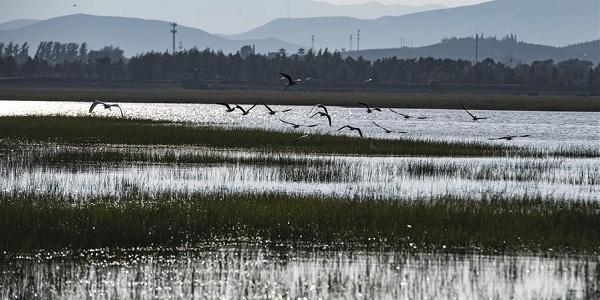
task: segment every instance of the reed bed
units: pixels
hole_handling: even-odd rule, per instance
[[[64,248],[76,249],[136,247],[173,247],[218,240],[245,241],[297,245],[321,245],[329,247],[384,247],[417,251],[442,250],[455,251],[479,249],[485,251],[562,251],[597,252],[600,248],[600,203],[580,201],[555,201],[551,199],[531,198],[508,199],[498,198],[475,199],[446,196],[429,201],[373,200],[351,200],[329,197],[305,196],[292,196],[279,193],[254,193],[250,194],[222,193],[165,193],[156,194],[132,193],[126,197],[99,197],[82,202],[75,198],[30,193],[0,194],[0,248],[6,251],[53,250]]]
[[[315,134],[307,141],[295,144],[291,143],[300,135],[298,133],[269,131],[258,129],[228,129],[179,123],[169,123],[145,120],[88,117],[38,116],[12,116],[10,117],[0,117],[0,140],[4,143],[29,143],[50,142],[65,143],[77,145],[94,144],[153,145],[190,145],[226,149],[260,149],[265,151],[327,154],[366,155],[373,154],[366,139],[341,135]],[[458,142],[423,140],[407,138],[394,140],[382,139],[375,141],[380,149],[384,149],[378,155],[446,156],[503,156],[509,154],[516,154],[528,156],[543,155],[538,151],[502,145],[494,145],[478,142]],[[597,151],[593,153],[574,151],[563,155],[587,157],[597,155]]]

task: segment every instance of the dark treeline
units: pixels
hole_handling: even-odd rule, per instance
[[[355,59],[351,57],[344,58],[340,52],[331,52],[327,49],[315,52],[311,50],[302,55],[287,55],[283,53],[273,58],[258,54],[241,55],[240,52],[227,55],[220,51],[191,49],[172,53],[150,52],[137,55],[129,59],[123,58],[123,50],[109,45],[97,51],[89,51],[86,44],[50,42],[41,42],[33,58],[28,53],[29,47],[26,42],[22,45],[0,43],[0,77],[37,77],[99,79],[164,80],[180,77],[182,69],[202,69],[207,80],[261,82],[279,81],[279,72],[284,72],[300,78],[310,78],[323,82],[335,82],[358,83],[367,80],[382,83],[427,83],[434,79],[442,83],[465,84],[520,84],[566,86],[600,85],[600,65],[594,66],[591,62],[573,59],[556,63],[552,60],[536,61],[530,64],[509,64],[488,58],[476,63],[466,60],[438,59],[430,57],[409,59],[385,58],[371,62],[359,57]]]

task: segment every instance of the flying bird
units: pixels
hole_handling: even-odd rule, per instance
[[[247,115],[250,111],[252,109],[258,104],[256,102],[255,104],[246,110],[242,107],[236,104],[235,108],[237,108],[242,111],[242,115]]]
[[[378,124],[373,121],[372,122],[373,124],[382,129],[387,133],[393,133],[391,132],[398,133],[406,133],[408,132],[398,131],[393,131],[383,127],[384,126],[382,126]]]
[[[513,138],[520,137],[528,137],[531,135],[509,135],[505,136],[496,138],[491,138],[488,140],[498,140],[502,139],[507,140],[512,140]]]
[[[232,112],[237,108],[235,107],[231,107],[229,104],[225,103],[218,103],[216,104],[222,105],[226,107],[226,112]],[[236,105],[237,107],[237,104]]]
[[[292,141],[292,143],[294,143],[298,142],[302,140],[305,140],[311,137],[312,136],[305,134],[307,135],[303,135],[299,137]]]
[[[487,117],[478,117],[474,115],[467,110],[461,102],[461,104],[462,108],[472,117],[473,121],[479,121],[477,120],[487,119]]]
[[[328,112],[327,107],[321,104],[316,104],[318,105],[313,106],[309,112],[309,114],[312,113],[313,109],[317,109],[321,108],[325,111],[324,112],[328,114]]]
[[[322,117],[326,117],[328,120],[329,125],[331,126],[331,117],[328,113],[324,112],[317,111],[315,114],[311,115],[310,119],[311,118],[317,115],[318,115]]]
[[[404,119],[407,119],[414,118],[416,117],[412,116],[398,112],[394,110],[391,108],[389,108],[389,110],[404,117]],[[420,116],[415,118],[419,119],[425,119],[428,117],[422,116]]]
[[[125,117],[121,108],[118,104],[108,104],[104,102],[98,100],[94,100],[90,107],[89,112],[89,113],[93,113],[92,112],[97,105],[103,105],[104,108],[107,109],[111,110],[111,107],[115,107],[119,108],[122,117]]]
[[[301,82],[303,80],[299,79],[300,78],[294,80],[290,75],[283,73],[280,72],[279,74],[280,74],[284,77],[281,79],[285,79],[288,81],[284,87],[284,89],[286,89],[291,86],[295,85]]]
[[[347,128],[352,131],[357,131],[359,133],[360,137],[363,137],[362,132],[360,128],[351,126],[350,125],[346,125],[344,126],[339,128],[337,131],[339,131],[345,128]]]
[[[298,128],[302,126],[307,127],[314,127],[318,125],[318,124],[307,125],[297,124],[287,121],[283,120],[284,119],[279,118],[280,121],[287,124],[292,125],[293,128]]]
[[[266,104],[263,102],[262,102],[265,107],[266,107],[269,112],[270,115],[273,115],[277,113],[278,112],[287,112],[291,110],[292,109],[287,109],[280,111],[276,111],[272,109]]]
[[[363,106],[367,109],[367,113],[372,113],[374,111],[380,111],[382,110],[378,107],[371,108],[365,103],[358,103],[358,104]]]

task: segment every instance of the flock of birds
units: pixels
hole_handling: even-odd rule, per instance
[[[309,112],[309,118],[326,118],[328,125],[332,127],[332,118],[326,106],[322,104],[316,104]],[[219,103],[215,103],[225,107],[225,112],[230,113],[239,110],[242,115],[247,115],[259,104],[256,103],[249,107],[245,108],[237,104]],[[114,107],[118,108],[122,117],[124,117],[122,108],[117,104],[111,104],[96,100],[92,102],[88,113],[92,113],[95,108],[99,106],[109,110]],[[281,79],[286,81],[283,90],[302,82],[302,79],[293,79],[290,75],[280,72],[279,74],[283,76]],[[318,126],[320,123],[306,124],[299,124],[285,120],[280,117],[279,120],[283,123],[290,125],[294,128],[306,127],[309,128]],[[346,130],[357,132],[360,137],[364,137],[361,128],[350,125],[345,125],[338,128],[337,131]],[[391,108],[387,108],[392,112],[403,117],[405,119],[419,119],[417,120],[427,119],[427,116],[413,116],[399,112]],[[280,110],[274,110],[265,103],[261,104],[266,108],[269,115],[274,115],[280,113],[285,113],[291,111],[291,108]],[[472,121],[476,122],[487,119],[486,117],[477,116],[473,114],[461,103],[462,109],[471,117]],[[510,140],[521,137],[528,137],[531,135],[507,135],[505,136],[491,138],[488,140]],[[368,114],[382,111],[381,107],[372,107],[365,103],[356,103],[365,108]],[[373,121],[372,122],[375,126],[385,131],[385,133],[398,133],[402,134],[408,132],[391,130]],[[291,142],[294,143],[307,139],[310,135],[305,134]],[[374,146],[370,137],[370,150],[378,151],[377,147]]]

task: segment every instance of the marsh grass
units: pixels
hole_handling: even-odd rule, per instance
[[[0,117],[0,138],[4,143],[19,142],[50,142],[76,144],[172,145],[190,145],[229,149],[258,149],[275,152],[291,152],[325,154],[372,155],[368,140],[360,138],[341,135],[321,134],[314,134],[312,138],[297,144],[291,143],[298,137],[298,133],[271,131],[256,129],[228,129],[179,123],[169,123],[145,120],[87,117],[39,116],[13,116],[9,117]],[[536,151],[514,147],[473,142],[455,142],[411,139],[376,140],[378,147],[383,149],[379,155],[447,156],[499,156],[518,153],[522,155],[541,155]]]
[[[600,203],[594,202],[574,201],[570,202],[536,198],[503,199],[499,198],[474,199],[445,196],[430,201],[374,200],[348,200],[339,198],[310,196],[291,196],[278,193],[239,194],[165,193],[154,194],[132,194],[126,197],[98,197],[84,202],[51,194],[43,195],[28,193],[0,195],[0,249],[11,251],[70,248],[75,249],[191,245],[213,240],[239,240],[275,243],[297,244],[358,247],[388,247],[398,249],[428,250],[443,249],[458,251],[462,249],[481,249],[491,251],[529,250],[534,251],[600,251]]]

